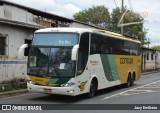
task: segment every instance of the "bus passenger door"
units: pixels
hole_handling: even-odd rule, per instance
[[[89,33],[83,33],[81,36],[80,40],[79,49],[78,55],[77,68],[77,84],[79,88],[80,94],[87,91],[86,85],[88,81],[89,76],[89,72],[87,64],[88,60],[89,50]]]

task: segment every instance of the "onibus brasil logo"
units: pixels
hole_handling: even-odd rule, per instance
[[[42,106],[36,105],[2,105],[1,110],[8,110],[6,111],[15,110],[42,110]]]

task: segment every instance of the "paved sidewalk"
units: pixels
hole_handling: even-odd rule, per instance
[[[141,75],[145,75],[153,73],[160,73],[159,69],[158,71],[154,71],[146,72],[142,72]]]

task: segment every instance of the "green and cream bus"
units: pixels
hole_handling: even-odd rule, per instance
[[[80,28],[62,28],[49,28],[38,30],[35,33],[33,38],[32,43],[29,47],[29,53],[28,60],[27,73],[29,77],[29,81],[27,83],[28,90],[32,92],[47,93],[52,94],[69,95],[74,96],[82,94],[87,93],[89,97],[93,97],[95,95],[96,91],[102,89],[122,84],[124,84],[128,87],[134,84],[134,81],[140,79],[141,67],[141,43],[136,39],[132,39],[113,32],[101,30],[88,29]],[[24,49],[29,46],[25,44],[20,47],[18,54],[19,58],[23,55]]]

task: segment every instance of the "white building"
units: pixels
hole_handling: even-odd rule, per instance
[[[160,69],[160,51],[156,51],[156,68]]]
[[[152,70],[155,69],[160,68],[160,52],[149,48],[143,47],[142,48],[142,71]]]

